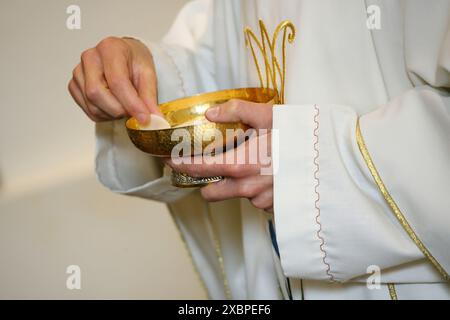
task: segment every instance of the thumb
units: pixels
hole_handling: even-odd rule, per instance
[[[233,99],[225,103],[207,110],[206,115],[209,121],[222,123],[231,122],[241,122],[248,125],[253,128],[258,129],[272,129],[272,104],[257,103],[246,101]]]

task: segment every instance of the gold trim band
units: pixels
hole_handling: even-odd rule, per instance
[[[207,214],[207,218],[208,218],[211,235],[213,239],[217,258],[219,265],[223,283],[225,296],[225,300],[232,300],[232,295],[225,269],[224,258],[222,252],[222,248],[221,243],[218,237],[219,235],[216,227],[215,227],[213,218],[210,206],[206,203]]]
[[[381,178],[374,164],[363,139],[361,132],[359,118],[356,125],[356,138],[360,151],[375,182],[387,203],[389,205],[397,219],[410,237],[419,249],[438,271],[443,277],[445,281],[450,281],[450,276],[446,271],[433,256],[425,246],[414,231],[388,191]]]
[[[389,293],[391,300],[398,300],[396,289],[394,284],[393,283],[389,283],[387,284]]]

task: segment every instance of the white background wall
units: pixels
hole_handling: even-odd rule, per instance
[[[66,89],[73,68],[78,61],[80,53],[108,35],[130,35],[156,41],[166,32],[176,13],[186,0],[72,0],[1,0],[0,5],[0,99],[0,298],[59,298],[66,299],[91,298],[206,298],[164,204],[116,195],[103,188],[95,179],[93,171],[93,125],[75,105]],[[82,272],[82,290],[66,290],[66,267],[73,264],[80,265]],[[66,7],[74,3],[81,7],[82,30],[66,30]]]

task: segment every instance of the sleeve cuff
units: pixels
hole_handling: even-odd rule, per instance
[[[273,128],[278,131],[278,141],[274,141],[272,146],[274,162],[279,164],[278,169],[274,174],[274,208],[277,233],[277,239],[280,250],[281,262],[286,276],[308,279],[329,280],[329,266],[325,259],[325,252],[323,246],[323,239],[321,234],[320,213],[316,207],[316,202],[319,196],[316,192],[318,181],[315,175],[319,169],[317,161],[318,152],[316,143],[318,139],[318,109],[312,105],[299,106],[289,105],[274,106],[273,123]]]
[[[367,274],[368,267],[374,265],[384,270],[424,258],[422,254],[402,230],[375,184],[359,151],[355,136],[357,116],[354,110],[349,107],[336,105],[285,105],[274,107],[273,124],[274,130],[278,130],[279,140],[274,139],[273,148],[273,159],[278,168],[274,176],[274,206],[277,238],[282,266],[287,276],[306,279],[344,282]]]
[[[133,145],[126,133],[124,119],[111,122],[96,124],[96,136],[97,140],[95,165],[97,177],[99,181],[113,192],[166,202],[172,202],[177,200],[187,194],[190,190],[179,189],[171,185],[170,176],[163,169],[162,165],[158,159],[142,152]]]

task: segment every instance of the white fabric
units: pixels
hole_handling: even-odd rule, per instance
[[[212,298],[282,299],[287,289],[279,274],[281,269],[291,279],[292,297],[311,299],[389,299],[388,287],[383,284],[379,290],[370,290],[365,286],[366,270],[371,264],[382,268],[382,283],[402,283],[396,286],[399,298],[450,298],[450,289],[406,234],[379,193],[356,145],[355,134],[356,118],[361,115],[361,129],[370,153],[387,187],[420,238],[445,269],[450,270],[449,241],[449,149],[450,125],[449,114],[450,60],[449,3],[444,0],[379,1],[275,0],[201,0],[191,2],[182,10],[168,35],[159,44],[150,44],[157,69],[160,102],[211,90],[258,85],[256,72],[244,44],[243,28],[248,25],[256,32],[259,18],[264,20],[270,32],[283,19],[290,19],[297,26],[297,40],[288,50],[286,105],[274,107],[274,128],[279,129],[280,139],[273,152],[280,162],[274,189],[276,233],[281,254],[281,268],[274,253],[267,227],[267,215],[251,207],[247,200],[234,200],[213,204],[204,203],[198,192],[173,188],[157,160],[135,149],[126,135],[122,121],[97,125],[97,173],[101,182],[116,192],[167,202]],[[366,26],[366,6],[377,4],[381,10],[381,30],[369,30]],[[320,216],[316,208],[315,178],[317,150]],[[328,283],[328,279],[345,283]]]

